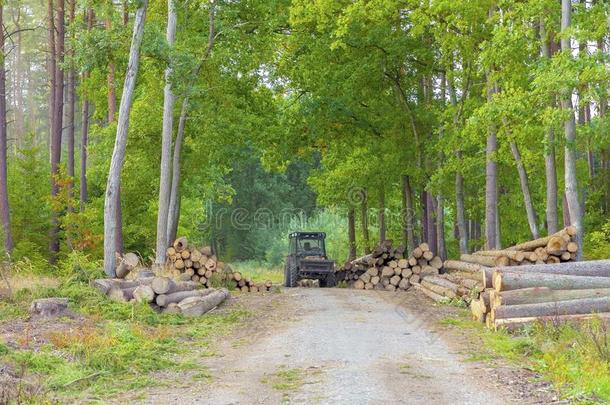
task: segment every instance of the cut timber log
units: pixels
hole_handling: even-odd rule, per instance
[[[200,297],[208,295],[216,290],[210,289],[203,289],[201,290],[195,290],[178,292],[170,294],[161,294],[156,297],[156,304],[161,307],[165,307],[172,303],[178,303],[187,298],[192,297]]]
[[[106,293],[111,300],[119,302],[128,302],[134,298],[133,293],[137,287],[129,287],[125,288],[113,287]]]
[[[606,297],[610,296],[610,288],[594,289],[558,290],[553,290],[547,287],[535,287],[508,291],[493,294],[493,299],[492,306],[495,307],[502,305],[506,306],[515,305],[563,301],[576,299]]]
[[[542,247],[546,247],[551,238],[555,236],[562,236],[566,234],[569,236],[575,236],[576,227],[568,227],[556,233],[549,236],[526,242],[515,245],[511,247],[506,248],[506,250],[518,250],[531,251],[537,248]]]
[[[140,285],[134,289],[133,294],[133,298],[138,302],[145,302],[149,303],[153,301],[155,297],[155,293],[151,287],[147,285]]]
[[[191,290],[195,289],[199,287],[199,283],[186,281],[187,282],[175,282],[169,278],[163,277],[155,277],[152,281],[151,286],[156,294],[170,294],[175,292]]]
[[[496,258],[494,257],[485,256],[468,254],[462,254],[460,257],[460,261],[470,263],[477,264],[489,267],[496,267]]]
[[[589,321],[594,319],[598,319],[606,325],[610,325],[610,313],[597,313],[593,314],[584,314],[562,315],[539,317],[530,317],[497,319],[493,323],[493,327],[497,329],[501,328],[505,328],[509,330],[514,330],[529,324],[537,322],[542,324],[549,323],[557,324],[558,322],[565,323],[575,323]]]
[[[220,304],[229,297],[229,292],[225,289],[219,289],[205,296],[199,297],[191,297],[183,299],[178,305],[182,314],[187,317],[193,317],[200,316],[208,312]]]
[[[433,300],[437,302],[445,302],[449,300],[448,298],[434,292],[423,286],[419,284],[413,284],[414,288],[420,291]]]
[[[610,277],[602,277],[580,276],[565,275],[544,273],[525,273],[505,271],[500,271],[496,270],[493,275],[493,288],[498,292],[534,287],[547,287],[558,290],[573,289],[587,289],[610,288]]]
[[[543,273],[567,275],[601,277],[610,277],[610,260],[600,260],[598,261],[593,261],[577,262],[537,265],[528,265],[501,267],[494,268],[493,270],[516,272],[535,273]]]
[[[125,278],[139,263],[139,258],[136,254],[132,253],[127,253],[122,256],[118,257],[119,262],[116,269],[116,274],[117,278]]]
[[[514,305],[508,306],[501,306],[495,307],[492,311],[493,320],[511,318],[538,317],[564,315],[588,314],[595,313],[605,313],[610,312],[610,296],[595,298],[587,298],[564,301]]]
[[[521,262],[524,260],[525,256],[524,252],[520,251],[504,250],[488,250],[484,251],[478,251],[473,254],[483,256],[499,257],[504,256],[508,258],[517,262]]]
[[[181,237],[177,239],[176,239],[173,244],[173,247],[178,254],[188,247],[188,242],[186,238],[185,237]]]
[[[428,281],[428,278],[424,278],[421,282],[420,285],[432,291],[441,296],[443,296],[451,299],[456,298],[457,295],[456,292],[449,288],[439,285],[433,283]]]

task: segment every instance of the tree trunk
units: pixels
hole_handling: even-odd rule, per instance
[[[528,265],[501,267],[494,268],[495,270],[519,273],[528,273],[533,274],[548,273],[560,275],[586,276],[589,277],[610,277],[610,260],[596,260],[598,261],[574,262],[555,264],[533,265]]]
[[[0,71],[0,213],[2,217],[2,231],[4,238],[4,248],[6,253],[11,254],[13,247],[13,242],[10,221],[10,215],[7,182],[7,130],[6,107],[6,98],[5,94],[6,88],[6,71],[3,57],[3,62]],[[0,30],[0,51],[4,56],[5,48],[5,34],[4,30]],[[0,2],[0,27],[4,27],[3,14],[4,4]]]
[[[491,124],[489,130],[486,145],[486,173],[485,196],[485,236],[487,249],[494,249],[498,247],[498,207],[497,167],[496,155],[497,151],[497,135],[495,125]],[[492,101],[496,86],[488,72],[487,77],[487,102]],[[495,4],[489,11],[490,17],[494,12]]]
[[[546,133],[546,138],[544,147],[545,167],[546,195],[546,215],[547,231],[549,235],[558,231],[558,216],[557,205],[558,199],[556,166],[555,157],[555,136],[553,127],[549,126]],[[540,18],[540,30],[543,58],[550,59],[552,55],[549,43],[551,38],[546,38],[548,34],[545,29],[544,18]],[[551,100],[550,104],[553,105],[555,103]]]
[[[415,247],[416,243],[414,233],[414,210],[411,185],[409,175],[402,175],[402,195],[403,217],[403,222],[405,241],[408,252],[411,252]]]
[[[183,100],[179,121],[177,134],[174,146],[172,169],[171,191],[170,196],[168,212],[167,237],[167,242],[175,240],[177,234],[177,230],[179,222],[180,210],[180,180],[181,158],[181,151],[184,134],[187,115],[189,98],[188,93]]]
[[[83,94],[82,111],[82,129],[80,151],[80,174],[79,189],[80,193],[79,197],[80,203],[80,211],[83,212],[88,199],[87,176],[88,143],[89,125],[89,109],[90,103],[87,96]],[[83,74],[83,82],[89,77],[88,71]]]
[[[107,68],[107,109],[108,107],[107,116],[108,122],[109,124],[113,122],[115,118],[116,110],[116,97],[115,74],[115,67],[113,55],[109,54],[109,60]],[[108,16],[105,21],[105,29],[110,33],[112,26],[112,21],[110,16]],[[109,5],[109,13],[112,13],[113,5],[111,2]]]
[[[494,289],[498,292],[534,287],[547,287],[558,290],[571,289],[585,289],[610,288],[610,277],[580,276],[567,275],[543,273],[530,273],[502,271],[494,271],[492,282]]]
[[[427,242],[430,248],[430,250],[436,254],[438,252],[437,239],[437,220],[436,215],[437,211],[436,200],[431,192],[426,192],[426,197],[428,212],[427,224],[428,232],[428,240]]]
[[[76,80],[76,76],[74,64],[74,29],[70,35],[69,65],[67,82],[66,113],[65,117],[66,121],[63,125],[66,131],[67,145],[67,164],[66,171],[69,178],[68,186],[69,209],[73,210],[72,203],[75,168],[75,125],[74,118],[75,114]],[[70,26],[73,26],[75,18],[75,6],[76,0],[68,0],[68,16]]]
[[[51,195],[53,198],[57,196],[60,190],[57,182],[59,174],[59,168],[61,156],[63,109],[64,83],[64,75],[62,67],[64,58],[65,17],[64,8],[64,0],[57,0],[55,27],[53,35],[55,36],[54,42],[55,54],[51,57],[55,59],[54,84],[54,102],[52,127],[51,148]],[[59,250],[59,212],[52,210],[52,214],[49,243],[50,257],[50,262],[55,264]]]
[[[191,297],[185,299],[178,304],[181,310],[181,313],[186,317],[191,317],[200,316],[208,312],[220,304],[229,297],[229,292],[225,289],[215,290],[214,292],[202,297]]]
[[[368,190],[364,187],[363,191],[361,207],[361,222],[363,238],[364,248],[364,254],[369,254],[371,251],[370,247],[370,243],[368,223]]]
[[[165,251],[168,245],[167,232],[171,186],[171,152],[173,121],[173,114],[174,94],[171,86],[172,64],[171,59],[165,71],[163,119],[160,172],[159,205],[158,211],[157,226],[156,254],[155,263],[161,266],[165,261]],[[174,0],[168,0],[168,15],[166,35],[166,40],[170,48],[174,47],[176,28],[176,14]]]
[[[437,232],[437,252],[434,252],[439,255],[442,260],[446,260],[447,256],[445,240],[444,217],[444,200],[442,196],[438,194],[437,198],[437,202],[436,206],[437,210],[436,220]]]
[[[539,303],[504,306],[495,307],[492,311],[494,320],[499,319],[515,318],[534,317],[562,315],[589,314],[597,312],[605,313],[610,312],[610,297],[606,297],[588,298],[584,298],[565,301],[554,301]]]
[[[380,187],[379,206],[378,212],[379,234],[379,244],[386,240],[386,235],[385,212],[385,191],[383,186]]]
[[[517,143],[513,141],[510,144],[511,151],[516,163],[520,181],[521,188],[524,200],[528,222],[533,239],[539,238],[539,233],[538,229],[537,218],[530,191],[528,178]]]
[[[142,0],[136,12],[132,40],[130,48],[129,60],[120,106],[115,143],[110,166],[105,197],[104,214],[104,270],[109,277],[115,277],[116,260],[115,258],[117,218],[117,196],[120,185],[120,178],[125,156],[125,152],[129,123],[129,117],[139,65],[139,54],[144,28],[148,0]]]
[[[576,130],[575,121],[572,103],[572,89],[570,89],[562,95],[561,107],[564,111],[569,112],[569,117],[564,124],[566,143],[564,155],[565,190],[571,225],[576,226],[577,232],[575,240],[581,246],[583,230],[582,223],[582,213],[578,193],[578,185],[576,169]],[[571,0],[562,0],[562,7],[561,30],[563,34],[561,38],[561,50],[571,56],[571,37],[565,34],[569,28],[571,23]],[[577,260],[581,259],[582,255],[581,250],[577,255]]]
[[[348,210],[348,242],[349,248],[348,257],[347,261],[351,261],[355,259],[357,254],[355,227],[355,209],[350,206]]]

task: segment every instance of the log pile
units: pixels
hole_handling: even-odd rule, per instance
[[[438,276],[443,264],[441,259],[431,251],[428,244],[422,243],[408,255],[404,246],[392,247],[392,242],[388,240],[376,247],[372,253],[344,264],[339,273],[344,276],[339,276],[338,280],[345,280],[349,287],[356,289],[396,291],[401,290],[407,290],[413,285],[419,285],[421,280],[427,276]]]
[[[192,281],[177,281],[167,277],[144,277],[133,280],[115,279],[98,279],[93,281],[92,285],[113,300],[121,302],[147,302],[155,309],[164,313],[181,314],[188,317],[201,316],[217,306],[230,296],[227,288],[215,289],[211,288],[203,289],[200,283]]]
[[[491,278],[492,288],[483,293],[480,298],[471,302],[471,311],[475,319],[486,322],[487,326],[494,328],[505,327],[511,330],[536,321],[546,322],[577,321],[589,319],[596,315],[604,320],[610,320],[610,260],[599,260],[594,261],[512,267],[497,267],[492,269]]]
[[[269,281],[258,283],[253,282],[250,278],[245,277],[239,272],[235,272],[227,265],[216,257],[209,246],[203,247],[199,249],[189,245],[186,237],[180,237],[168,248],[166,252],[168,262],[173,278],[183,281],[190,281],[201,284],[204,288],[211,288],[215,278],[216,284],[234,288],[243,292],[250,292],[269,291],[273,284]]]

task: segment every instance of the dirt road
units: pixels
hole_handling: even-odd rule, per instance
[[[150,393],[144,403],[252,404],[299,403],[348,404],[504,404],[514,402],[509,393],[486,385],[484,376],[472,363],[464,362],[426,324],[426,320],[417,316],[406,306],[386,298],[389,294],[338,289],[289,289],[284,294],[282,308],[278,309],[285,320],[276,320],[261,334],[243,337],[236,341],[226,343],[221,349],[222,355],[205,361],[213,378],[213,383],[191,383],[184,387]]]

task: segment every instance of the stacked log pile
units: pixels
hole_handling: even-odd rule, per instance
[[[212,279],[216,277],[218,284],[229,286],[244,292],[250,292],[269,291],[273,285],[269,280],[261,283],[255,283],[250,279],[244,276],[239,272],[235,272],[226,264],[218,260],[209,246],[203,247],[199,249],[189,245],[186,237],[180,237],[167,249],[166,253],[171,269],[172,276],[176,279],[183,281],[191,281],[200,284],[206,288],[211,288],[213,283]]]
[[[597,315],[604,320],[610,320],[610,259],[594,261],[512,267],[497,267],[492,269],[491,282],[493,288],[482,294],[480,299],[472,302],[471,309],[474,318],[486,322],[487,326],[494,328],[505,327],[512,329],[537,321],[550,322],[587,320]]]
[[[428,244],[422,243],[409,254],[406,254],[404,246],[392,247],[392,242],[388,240],[376,247],[372,253],[345,264],[340,270],[349,287],[356,289],[396,291],[397,290],[407,290],[413,285],[418,285],[425,276],[438,276],[443,264],[441,259],[431,251]]]
[[[156,309],[165,313],[182,314],[189,317],[200,316],[213,309],[229,297],[228,289],[201,289],[202,285],[198,282],[188,281],[176,281],[166,277],[144,277],[133,280],[115,279],[96,279],[91,284],[112,299],[121,302],[147,302]]]

